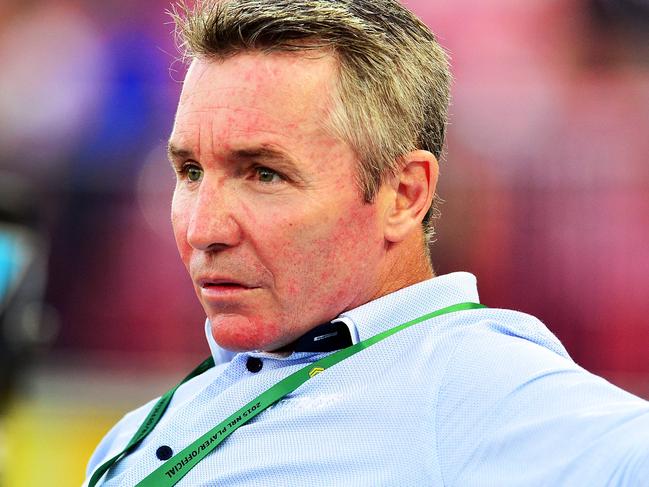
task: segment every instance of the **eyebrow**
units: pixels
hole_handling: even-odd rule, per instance
[[[169,142],[167,148],[167,155],[170,160],[177,159],[195,159],[195,156],[192,150],[177,147],[173,143]]]
[[[251,148],[243,148],[232,151],[228,157],[229,159],[240,160],[264,160],[276,162],[295,167],[293,159],[282,151],[266,146]],[[179,159],[196,159],[194,152],[190,149],[178,147],[169,141],[167,149],[167,155],[170,160]]]
[[[251,159],[258,160],[267,160],[287,164],[294,165],[293,159],[283,152],[269,147],[262,146],[257,148],[245,148],[236,150],[232,152],[231,157],[238,160],[247,160]]]

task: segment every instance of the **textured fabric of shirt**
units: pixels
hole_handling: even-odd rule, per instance
[[[180,486],[556,486],[649,486],[649,403],[616,387],[575,364],[555,336],[534,317],[511,310],[481,309],[458,312],[430,319],[398,333],[319,374],[236,431],[179,482]],[[281,379],[327,354],[296,353],[284,358],[261,352],[230,354],[220,349],[207,335],[212,353],[219,365],[180,387],[161,421],[136,450],[111,468],[102,481],[104,486],[132,486],[162,464],[155,450],[166,444],[176,453]],[[468,273],[456,273],[427,280],[382,297],[341,315],[362,340],[435,310],[462,302],[478,302],[475,278]],[[126,415],[103,439],[90,460],[87,474],[123,449],[153,405],[154,401]],[[250,356],[262,359],[263,368],[254,374],[245,367]]]

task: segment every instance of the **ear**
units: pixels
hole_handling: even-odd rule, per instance
[[[421,224],[432,203],[434,197],[439,171],[438,161],[432,153],[422,150],[418,150],[409,153],[403,157],[401,169],[391,181],[393,190],[390,194],[393,198],[385,215],[385,239],[394,243],[402,241],[416,230],[421,230]]]

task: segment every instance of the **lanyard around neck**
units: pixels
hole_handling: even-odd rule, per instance
[[[349,347],[337,351],[307,366],[288,376],[271,387],[206,433],[198,438],[151,473],[139,483],[136,487],[166,487],[174,485],[233,432],[238,428],[318,374],[338,363],[406,328],[438,316],[459,311],[484,308],[481,304],[468,302],[454,305],[435,311],[390,329]],[[176,386],[160,398],[124,450],[97,468],[90,479],[88,486],[94,487],[104,474],[116,463],[135,449],[159,422],[177,389],[183,384],[214,366],[214,362],[211,356],[201,364]]]

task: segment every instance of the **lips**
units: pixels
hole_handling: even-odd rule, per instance
[[[222,283],[220,284],[208,284],[202,287],[203,290],[209,292],[232,292],[240,290],[244,290],[251,289],[240,285],[232,283],[233,284],[227,283]]]
[[[249,286],[235,279],[227,278],[215,278],[207,277],[205,278],[199,278],[196,283],[202,288],[209,288],[232,287],[237,287],[250,288],[254,286]]]
[[[196,282],[200,289],[202,296],[216,298],[236,294],[240,292],[252,290],[257,288],[257,286],[253,286],[239,280],[229,277],[210,277],[197,278]]]
[[[205,288],[218,287],[247,287],[235,282],[223,281],[225,282],[205,282],[201,284],[201,287]]]

